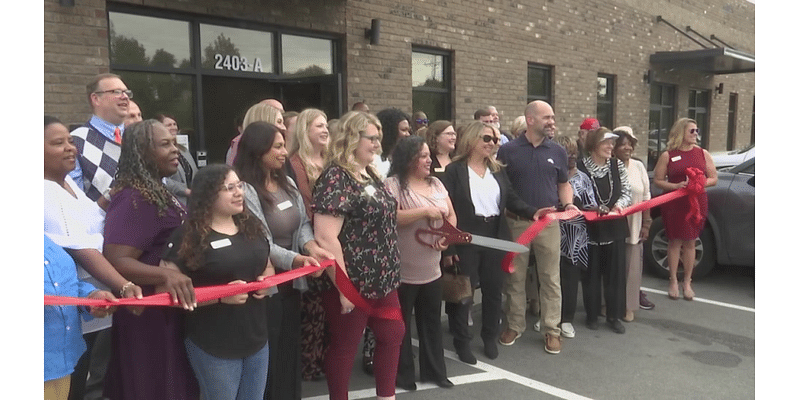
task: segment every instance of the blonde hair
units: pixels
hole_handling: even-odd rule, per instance
[[[691,123],[697,125],[697,122],[695,120],[688,118],[681,118],[673,124],[670,130],[666,147],[666,150],[669,151],[678,149],[682,143],[684,134],[685,134],[686,126]]]
[[[470,123],[465,127],[463,133],[458,139],[458,143],[456,147],[456,153],[452,161],[458,161],[462,159],[468,159],[473,150],[477,147],[478,143],[482,141],[483,131],[487,128],[492,130],[496,137],[500,136],[499,130],[490,124],[482,122],[478,120]],[[495,157],[490,156],[484,159],[487,168],[492,172],[496,172],[504,165],[497,161]]]
[[[278,109],[265,103],[257,103],[249,108],[244,117],[242,125],[243,131],[250,124],[257,121],[262,121],[277,125],[279,116],[282,122],[283,120],[282,112]]]
[[[511,132],[512,136],[516,137],[520,136],[521,132],[527,129],[527,124],[525,116],[518,116],[512,123],[511,128]]]
[[[381,123],[375,115],[359,111],[350,111],[341,117],[334,132],[330,132],[328,149],[327,150],[327,163],[337,165],[345,170],[358,182],[365,183],[366,181],[359,172],[360,167],[355,160],[355,152],[364,133],[369,125],[373,125],[377,127],[378,132],[380,139],[383,136]],[[368,172],[376,177],[380,175],[370,163],[367,167]]]
[[[289,158],[297,154],[305,169],[311,188],[323,170],[320,167],[310,161],[314,150],[312,145],[308,136],[309,129],[314,121],[321,116],[327,120],[327,116],[322,110],[310,108],[304,110],[297,116],[297,120],[293,128],[294,139],[289,154]],[[324,159],[326,151],[323,149],[322,157]]]

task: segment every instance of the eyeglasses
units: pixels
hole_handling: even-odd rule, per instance
[[[362,134],[361,137],[362,138],[370,140],[370,142],[374,144],[379,142],[380,141],[380,137],[379,135],[371,136],[366,136]]]
[[[427,119],[415,119],[416,123],[419,124],[426,124],[426,126],[429,122],[429,120]]]
[[[132,99],[133,97],[133,92],[130,90],[112,89],[114,90],[97,91],[93,93],[98,94],[110,93],[114,95],[116,97],[121,97],[122,93],[126,95],[128,99]]]
[[[500,139],[495,136],[487,135],[483,135],[482,138],[483,142],[488,143],[491,141],[492,142],[495,144],[497,144],[499,140]]]
[[[692,128],[694,129],[690,129],[689,132],[695,134],[693,133],[699,134],[700,132],[701,131],[697,128]]]
[[[230,193],[234,192],[236,190],[234,189],[242,190],[243,188],[243,182],[239,181],[241,182],[232,183],[225,185],[223,185],[222,190],[224,190]]]

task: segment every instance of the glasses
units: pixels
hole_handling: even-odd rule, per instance
[[[419,124],[428,124],[429,122],[429,120],[427,119],[415,119],[416,123]]]
[[[223,185],[222,190],[224,190],[230,193],[234,192],[236,189],[241,190],[243,189],[243,182],[239,181],[241,182],[232,183],[225,185]]]
[[[114,95],[116,97],[121,97],[122,94],[126,94],[127,98],[132,99],[133,97],[133,92],[130,90],[112,89],[114,90],[97,91],[93,93],[98,94],[110,93]]]
[[[370,142],[374,144],[379,142],[380,141],[380,137],[379,135],[371,136],[367,136],[362,134],[361,137],[362,138],[370,140]]]
[[[694,129],[690,129],[689,132],[695,134],[695,133],[698,134],[700,133],[700,130],[697,128],[692,128]]]
[[[483,142],[488,143],[491,141],[492,142],[495,144],[497,144],[499,140],[500,139],[495,136],[487,135],[483,135],[482,138]]]

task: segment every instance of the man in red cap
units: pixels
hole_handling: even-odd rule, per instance
[[[585,119],[580,126],[577,139],[578,153],[581,157],[586,156],[586,153],[584,149],[585,141],[586,136],[589,131],[594,130],[600,128],[600,124],[598,120],[590,117]]]

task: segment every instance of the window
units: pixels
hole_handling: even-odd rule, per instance
[[[177,68],[191,67],[190,24],[186,21],[171,20],[146,16],[109,12],[110,60],[112,64],[146,67]],[[161,40],[166,36],[170,40]]]
[[[430,121],[441,120],[451,120],[451,93],[450,60],[449,53],[441,51],[414,48],[412,52],[412,107],[414,112],[423,110]]]
[[[612,75],[602,74],[598,74],[597,81],[597,118],[599,121],[601,126],[608,127],[606,128],[614,130],[614,113],[615,87],[615,77]]]
[[[733,150],[736,145],[736,125],[738,102],[738,94],[732,92],[729,97],[728,120],[728,126],[727,143],[726,150]]]
[[[708,118],[710,91],[706,90],[693,90],[690,90],[688,114],[688,118],[695,120],[700,131],[699,137],[700,141],[700,146],[707,149],[708,147],[709,128]]]
[[[657,160],[661,153],[665,150],[669,131],[675,120],[675,86],[653,83],[650,87],[651,91],[650,98],[650,111],[648,129],[648,169],[651,170],[655,167]]]
[[[535,100],[542,100],[552,105],[552,67],[538,64],[528,63],[527,96],[527,102],[529,103]]]
[[[290,35],[282,35],[282,73],[288,76],[297,77],[319,76],[332,74],[333,66],[333,44],[331,40]]]
[[[201,66],[205,69],[266,73],[274,73],[273,58],[272,34],[268,32],[263,32],[229,27],[204,24],[200,24]]]

